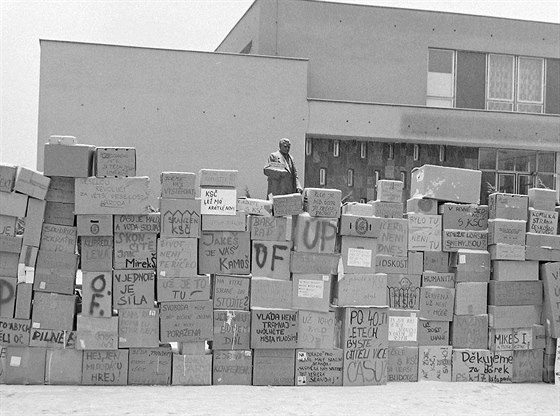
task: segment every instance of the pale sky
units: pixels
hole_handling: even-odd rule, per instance
[[[39,39],[45,39],[188,50],[213,51],[253,2],[252,0],[127,0],[35,0],[0,0],[0,162],[36,168],[36,152],[40,62]],[[418,0],[348,0],[343,2],[404,8],[432,10],[560,23],[560,0],[481,0],[477,1],[461,0],[434,1]]]

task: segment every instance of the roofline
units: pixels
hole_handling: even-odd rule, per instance
[[[235,24],[228,32],[226,35],[219,44],[214,50],[215,52],[223,44],[228,37],[240,23],[253,7],[254,7],[258,0],[254,0],[252,4],[251,4],[240,18]]]
[[[41,39],[40,37],[39,42],[43,42],[64,43],[84,45],[102,46],[124,48],[166,51],[181,52],[188,52],[206,54],[250,57],[261,58],[265,58],[286,60],[308,62],[308,58],[289,57],[270,55],[246,54],[235,53],[227,52],[205,51],[183,49],[163,48],[140,46],[111,44],[90,42],[73,41],[50,39]]]

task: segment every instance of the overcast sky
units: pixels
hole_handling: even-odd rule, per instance
[[[155,0],[96,0],[60,0],[56,1],[44,0],[30,1],[0,0],[0,162],[36,168],[36,152],[40,59],[39,39],[44,39],[205,51],[213,51],[253,2],[252,0],[185,0],[181,1]],[[388,1],[368,0],[348,0],[344,3],[352,3],[453,12],[560,23],[560,0],[481,0],[477,1],[461,0],[434,1],[416,0]]]

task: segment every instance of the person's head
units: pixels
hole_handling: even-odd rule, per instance
[[[282,138],[279,142],[279,149],[282,154],[288,154],[290,150],[291,144],[290,140],[287,138]]]

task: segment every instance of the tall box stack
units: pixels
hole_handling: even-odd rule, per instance
[[[560,238],[558,226],[560,209],[556,205],[556,190],[536,188],[532,188],[528,190],[529,204],[526,240],[526,260],[533,260],[555,262],[560,261]]]
[[[543,375],[544,381],[549,382],[554,379],[550,375],[551,371],[554,367],[554,362],[560,358],[555,357],[556,351],[555,345],[560,345],[558,341],[560,337],[560,262],[543,262],[540,266],[540,278],[542,281],[544,290],[543,321],[545,332],[545,347],[544,352]]]
[[[376,186],[376,200],[368,202],[373,206],[373,215],[382,218],[402,218],[404,210],[403,202],[403,194],[404,184],[402,181],[392,180],[378,180]]]

